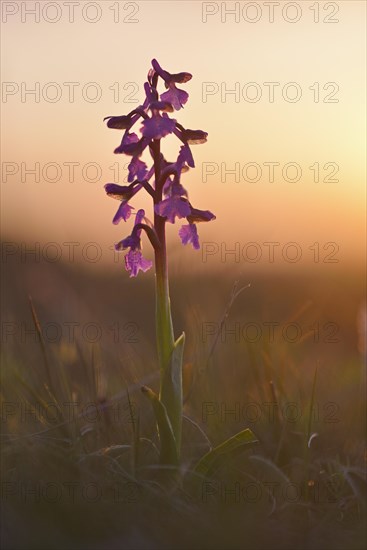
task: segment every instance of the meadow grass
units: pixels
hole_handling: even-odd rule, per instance
[[[184,371],[184,413],[181,467],[177,469],[159,464],[159,444],[155,422],[140,386],[147,385],[157,390],[159,386],[153,327],[152,277],[134,281],[135,289],[119,271],[104,273],[61,264],[22,264],[16,258],[4,266],[3,323],[11,323],[14,333],[2,338],[2,547],[10,549],[216,548],[303,549],[361,549],[365,547],[366,460],[365,441],[364,365],[356,317],[363,299],[363,284],[352,274],[341,273],[332,279],[260,274],[242,280],[234,287],[233,277],[215,273],[210,277],[175,277],[171,292],[177,330],[185,329],[187,340]],[[258,443],[219,450],[205,471],[195,467],[200,458],[246,427],[255,433]],[[291,344],[277,331],[273,342],[268,340],[265,322],[299,323],[303,335]],[[261,339],[236,337],[237,327],[251,322],[264,330]],[[92,344],[80,329],[92,321],[102,326],[102,337]],[[50,322],[58,322],[63,330],[61,338],[54,342]],[[338,326],[338,342],[329,342],[330,336],[329,321]],[[71,340],[64,330],[72,322],[80,323]],[[321,327],[318,343],[314,325],[317,321]],[[119,323],[119,338],[115,338],[114,323]],[[233,294],[250,283],[235,299]],[[213,327],[223,331],[212,335]]]

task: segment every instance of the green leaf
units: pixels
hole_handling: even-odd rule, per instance
[[[207,476],[216,469],[228,458],[236,452],[241,449],[258,442],[258,440],[251,430],[248,428],[231,437],[221,444],[203,456],[196,465],[194,469],[195,473],[203,476]]]
[[[152,390],[144,385],[141,389],[151,402],[157,423],[160,441],[160,460],[161,464],[178,465],[179,461],[176,442],[171,423],[167,414],[166,408],[163,403],[159,400],[158,395]]]
[[[182,420],[183,399],[182,380],[182,369],[183,353],[185,341],[185,333],[182,333],[174,344],[169,363],[166,369],[162,374],[160,396],[160,400],[165,406],[171,424],[177,447],[177,454],[179,457],[181,444]]]

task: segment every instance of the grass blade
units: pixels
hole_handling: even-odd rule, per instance
[[[248,428],[231,437],[221,444],[203,456],[196,465],[194,469],[195,473],[204,476],[208,476],[216,469],[229,457],[242,448],[246,448],[250,445],[257,443],[258,440],[251,430]]]

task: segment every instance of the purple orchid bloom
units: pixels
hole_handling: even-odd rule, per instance
[[[155,111],[172,112],[174,111],[173,107],[169,102],[165,101],[154,101],[152,102],[151,102],[149,107],[152,111],[153,112]]]
[[[122,138],[121,144],[114,150],[114,153],[125,153],[125,148],[129,146],[130,145],[135,144],[139,142],[139,140],[138,136],[134,133],[130,133],[126,130]]]
[[[125,264],[126,270],[130,272],[130,277],[136,277],[141,269],[144,273],[152,267],[152,261],[145,259],[142,255],[141,233],[142,229],[136,228],[144,219],[145,215],[145,211],[141,209],[137,212],[132,233],[127,237],[115,245],[115,249],[118,251],[125,250],[130,247],[129,251],[125,256]]]
[[[191,210],[188,202],[185,198],[184,200],[180,195],[174,194],[168,198],[155,205],[155,211],[159,216],[167,218],[167,222],[168,221],[173,224],[175,223],[175,217],[184,218],[189,215]]]
[[[124,115],[120,116],[109,116],[104,118],[103,121],[107,120],[107,125],[109,128],[126,130],[130,128],[132,124],[131,117],[130,115]]]
[[[137,157],[133,157],[128,167],[128,182],[132,182],[135,179],[140,180],[138,181],[144,180],[147,175],[147,165]]]
[[[163,188],[163,194],[166,196],[170,196],[174,194],[182,196],[183,195],[187,196],[187,192],[180,183],[180,178],[181,174],[187,172],[190,167],[194,167],[194,162],[190,148],[186,145],[180,148],[180,152],[175,163],[169,163],[164,161],[164,167],[162,171],[162,174],[167,176]],[[173,180],[168,176],[174,174],[174,178]]]
[[[187,225],[183,225],[179,231],[179,235],[183,244],[185,245],[189,243],[191,243],[192,244],[194,249],[200,249],[199,238],[197,231],[197,228],[195,224],[189,224]]]
[[[173,118],[169,114],[182,108],[187,101],[189,95],[175,85],[187,83],[193,77],[189,72],[171,73],[162,68],[156,59],[152,59],[152,68],[148,74],[148,81],[144,83],[145,98],[142,104],[126,115],[106,117],[108,127],[124,131],[121,142],[114,152],[132,157],[128,167],[128,185],[108,184],[104,187],[108,195],[121,201],[112,223],[117,224],[122,220],[127,221],[131,216],[133,209],[129,201],[143,188],[153,197],[156,220],[154,226],[142,222],[145,212],[138,209],[132,234],[115,245],[118,250],[130,249],[125,257],[125,265],[131,276],[136,276],[138,272],[148,270],[152,264],[149,260],[144,259],[141,252],[141,231],[144,230],[155,250],[156,260],[160,255],[160,236],[167,222],[174,224],[177,219],[187,219],[187,224],[180,228],[179,235],[183,244],[192,244],[195,250],[200,248],[196,223],[214,220],[215,216],[210,212],[193,208],[189,201],[187,192],[181,183],[181,176],[196,165],[189,145],[205,143],[207,139],[207,133],[201,130],[186,129]],[[160,140],[173,133],[182,142],[176,161],[168,163],[161,151]],[[153,165],[149,165],[140,158],[147,149],[153,158]],[[157,87],[161,78],[167,91],[161,94]],[[140,120],[140,129],[133,131],[134,125]],[[154,174],[154,179],[149,182]]]
[[[196,130],[184,129],[183,132],[183,138],[186,143],[191,144],[202,144],[206,142],[208,134],[205,132],[200,130]]]
[[[118,200],[122,201],[113,219],[113,224],[117,225],[122,218],[125,222],[129,218],[133,209],[127,202],[140,190],[142,186],[136,182],[134,182],[128,186],[121,186],[117,184],[110,183],[105,185],[105,188],[107,195]]]
[[[133,250],[141,248],[140,243],[141,245],[141,229],[136,229],[137,225],[141,224],[145,216],[145,211],[141,208],[136,214],[135,221],[132,233],[127,237],[119,242],[114,246],[117,251],[125,250],[128,248],[132,248]]]
[[[186,129],[180,124],[176,122],[176,127],[175,133],[177,136],[183,143],[192,145],[195,144],[201,144],[206,142],[208,133],[201,130],[196,130]]]
[[[207,210],[205,211],[193,208],[190,204],[191,209],[191,213],[190,214],[187,218],[190,224],[191,223],[208,222],[216,219],[216,217],[214,214]]]
[[[124,154],[135,157],[140,157],[150,141],[143,136],[140,140],[135,133],[130,133],[129,134],[127,130],[124,135],[120,145],[114,151],[115,154]]]
[[[186,144],[183,146],[181,146],[179,155],[178,156],[177,161],[176,163],[180,170],[182,170],[182,168],[186,163],[189,167],[194,168],[195,166],[194,160],[193,158],[190,147]]]
[[[163,188],[163,194],[167,197],[173,196],[174,195],[183,196],[187,196],[188,194],[184,187],[180,184],[176,177],[175,179],[168,178]]]
[[[203,222],[207,222],[215,219],[215,215],[208,211],[204,211],[193,208],[190,204],[190,214],[186,218],[189,223],[190,224],[182,226],[179,231],[179,235],[183,244],[185,245],[189,243],[193,245],[194,249],[200,249],[199,239],[197,231],[196,223]]]
[[[160,95],[161,100],[169,102],[173,106],[175,110],[180,110],[184,105],[187,101],[189,96],[188,93],[176,87],[175,84],[171,84],[168,91]]]
[[[136,277],[140,270],[144,272],[148,271],[152,266],[152,261],[145,259],[142,255],[141,250],[133,250],[131,249],[125,257],[125,264],[126,270],[130,272],[130,277]]]
[[[121,186],[117,184],[113,183],[109,183],[104,186],[106,192],[109,197],[122,201],[128,201],[140,190],[141,186],[138,182],[134,182],[127,186]]]
[[[172,74],[162,69],[156,59],[152,59],[152,65],[157,74],[164,80],[165,86],[168,90],[168,91],[160,95],[161,101],[166,101],[172,105],[175,110],[180,110],[187,101],[189,96],[188,97],[188,93],[176,87],[176,83],[185,83],[191,80],[192,76],[190,73],[184,72]]]
[[[145,138],[150,140],[153,139],[160,139],[164,137],[173,132],[176,126],[176,122],[174,119],[170,119],[165,112],[162,116],[157,112],[153,112],[152,117],[144,120],[142,124],[142,133]]]
[[[171,83],[185,83],[192,79],[192,75],[187,72],[183,72],[172,74],[165,70],[161,68],[161,67],[156,59],[152,59],[152,67],[164,81],[167,89]]]
[[[113,219],[113,224],[116,225],[122,220],[126,222],[131,215],[131,213],[134,208],[129,205],[126,201],[123,201],[119,207]]]

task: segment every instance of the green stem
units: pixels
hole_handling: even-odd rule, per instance
[[[177,380],[176,369],[173,373],[172,366],[174,345],[175,341],[171,313],[169,291],[168,270],[165,227],[166,219],[154,213],[154,227],[160,246],[155,248],[156,297],[156,331],[157,347],[160,369],[160,400],[166,409],[168,417],[171,423],[176,442],[178,454],[180,449],[182,417],[182,386],[181,373]],[[156,140],[152,149],[154,161],[156,185],[154,203],[159,203],[162,199],[164,181],[160,181],[161,172],[160,161],[160,140]]]
[[[154,227],[160,244],[160,248],[155,248],[156,297],[156,333],[159,363],[162,375],[168,365],[174,342],[174,337],[170,306],[166,243],[165,224],[165,219],[154,213]],[[158,182],[160,177],[160,140],[156,140],[153,147],[154,164],[155,174],[155,181]],[[156,187],[156,195],[154,200],[154,204],[159,203],[162,199],[162,191],[163,185]]]
[[[165,234],[165,227],[159,227],[160,223],[154,225],[160,242],[160,249],[155,250],[156,289],[156,331],[158,354],[160,368],[162,374],[168,366],[174,343],[174,337],[170,305],[168,275]]]

